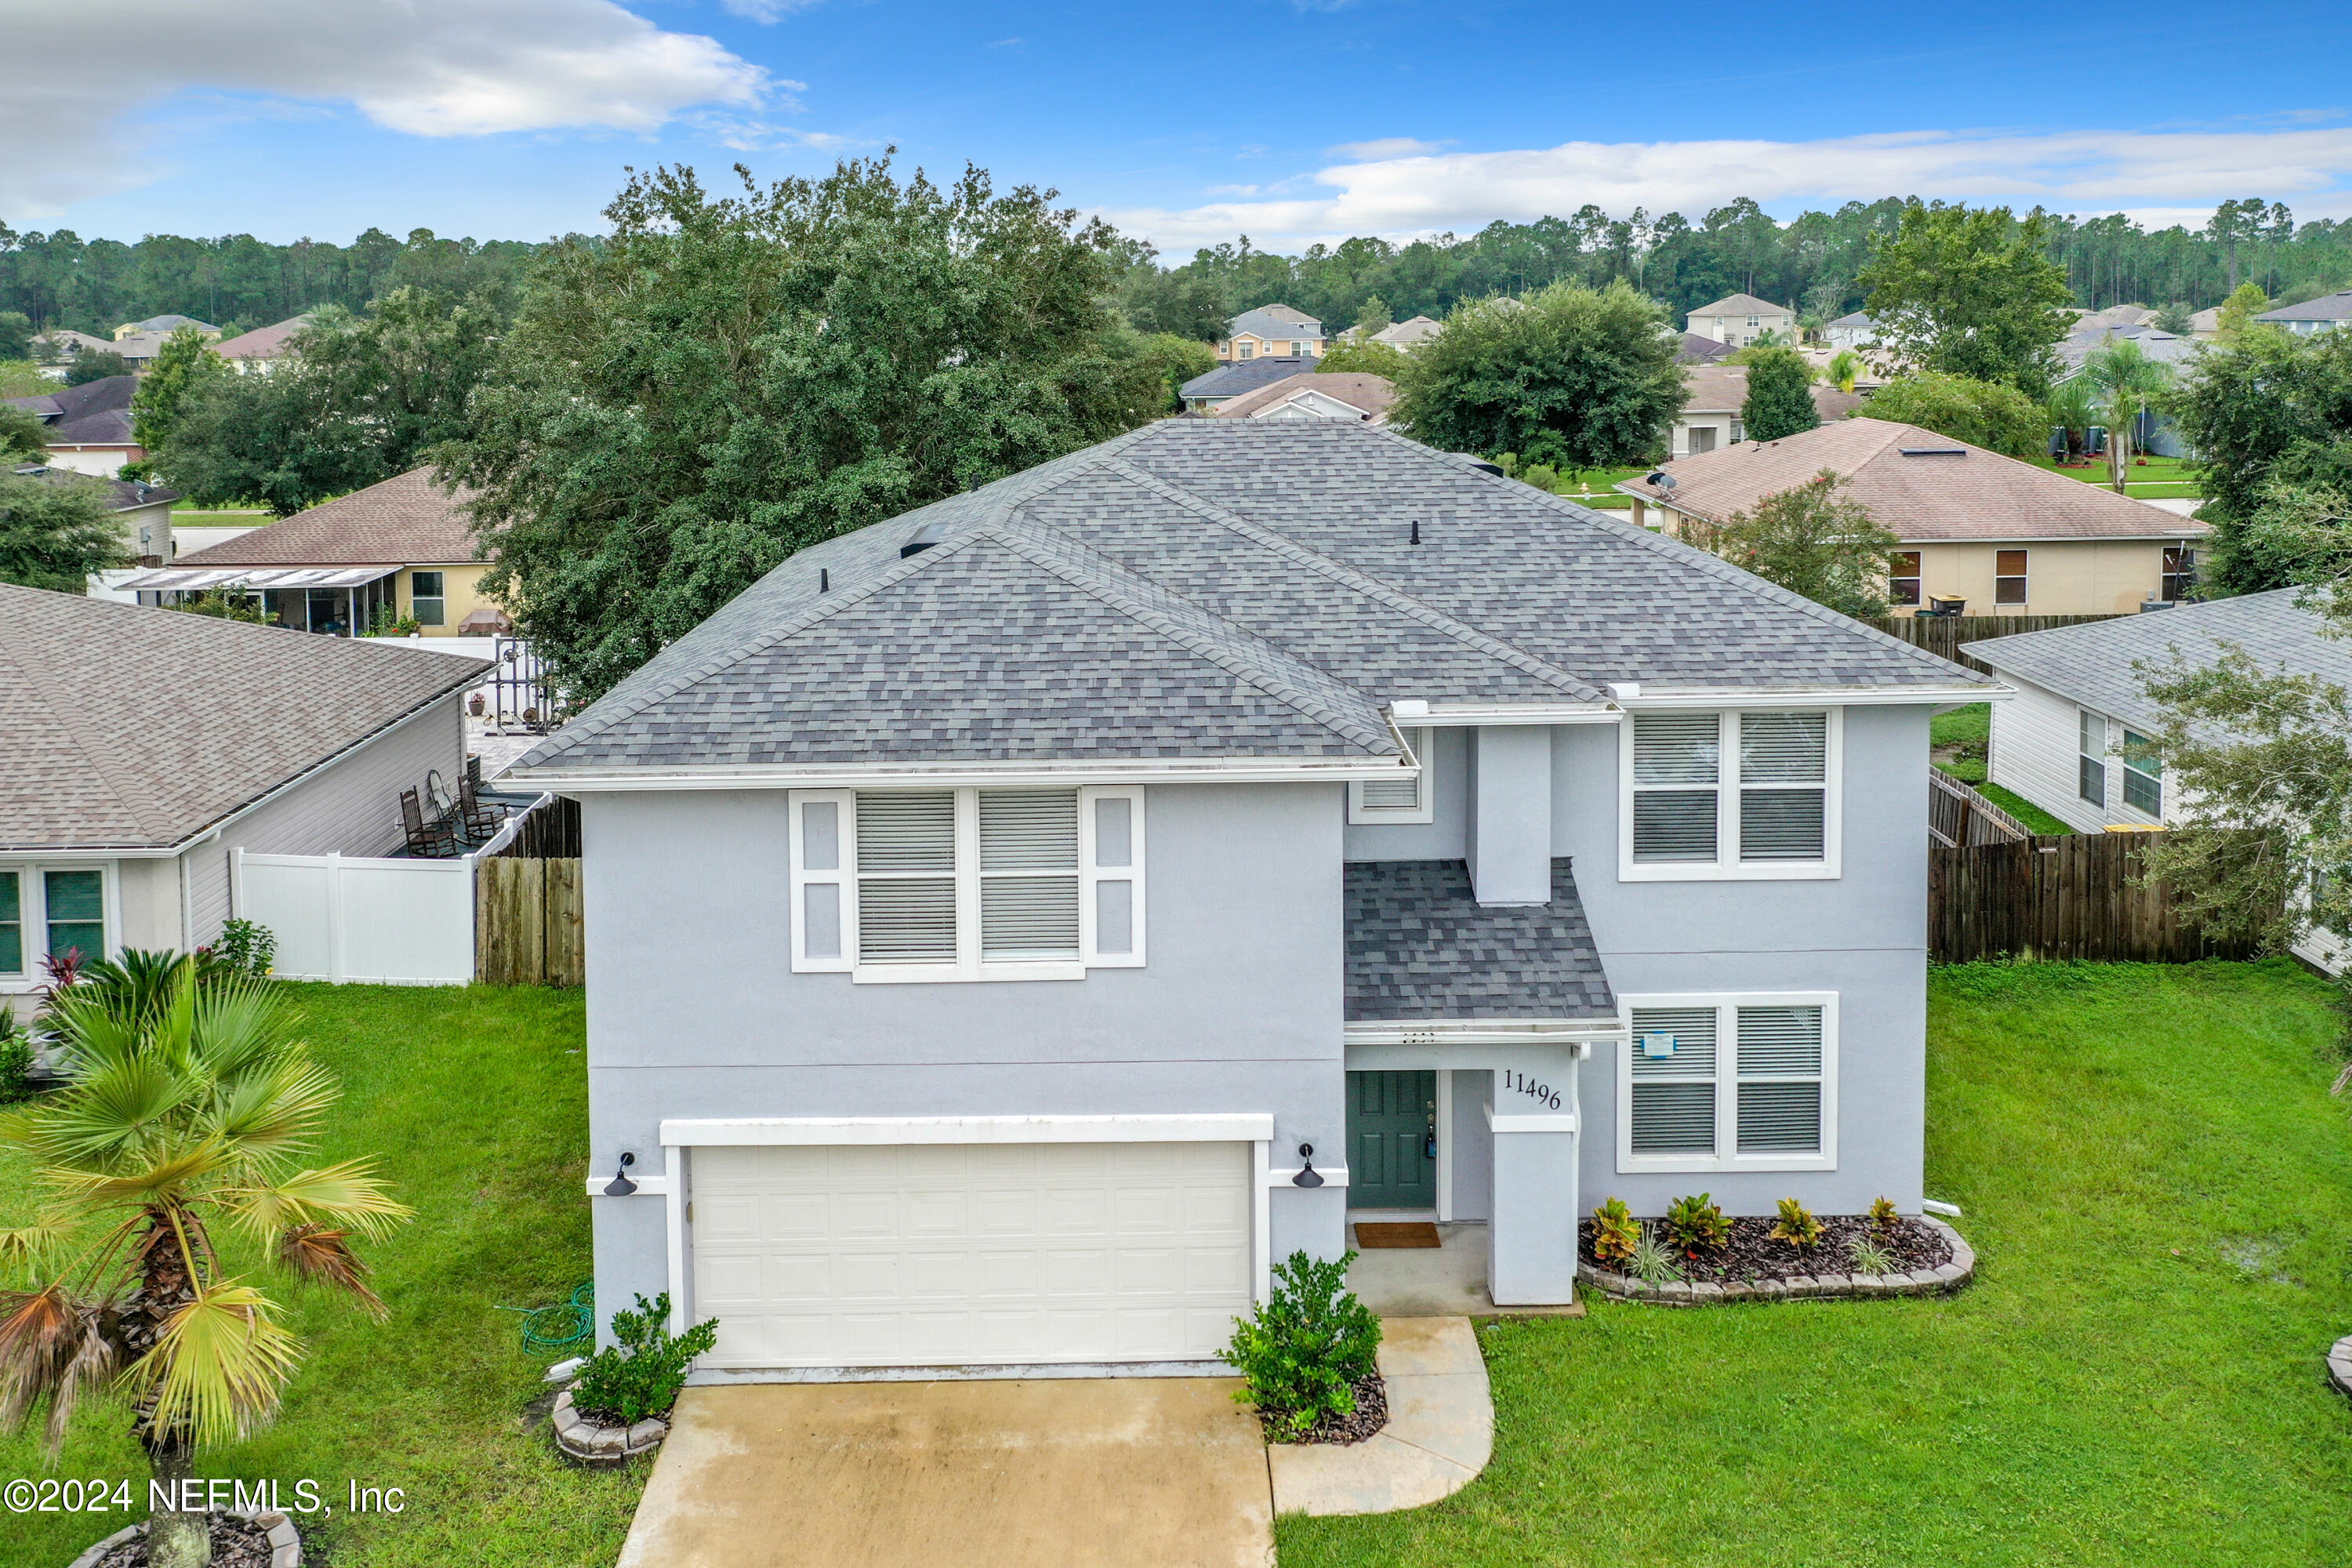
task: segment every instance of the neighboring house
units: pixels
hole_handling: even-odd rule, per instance
[[[111,351],[120,355],[135,374],[150,368],[170,341],[173,334],[164,332],[131,332],[109,345]]]
[[[2140,664],[2160,668],[2172,663],[2175,650],[2192,664],[2208,664],[2225,643],[2243,649],[2267,669],[2284,668],[2352,689],[2352,642],[2325,635],[2322,617],[2295,603],[2305,590],[2286,588],[2178,607],[2158,616],[2119,618],[1967,644],[1966,652],[1990,665],[2017,696],[1993,708],[1989,777],[2082,831],[2155,827],[2179,820],[2181,803],[2146,744],[2161,726],[2161,711],[2147,692]],[[2294,951],[2334,974],[2344,972],[2352,944],[2336,933],[2317,929]]]
[[[117,521],[126,552],[143,565],[157,566],[173,558],[175,547],[171,511],[179,493],[140,481],[99,479],[77,470],[30,466],[16,468],[15,473],[59,484],[96,484],[101,488],[106,510]]]
[[[1823,342],[1832,349],[1862,350],[1875,346],[1877,342],[1877,323],[1867,312],[1856,311],[1831,321],[1822,329]]]
[[[2218,338],[2220,331],[2220,307],[2210,307],[2195,312],[2190,316],[2191,335],[2200,340],[2212,340]]]
[[[1615,488],[1635,498],[1634,521],[1678,536],[1687,521],[1717,526],[1771,495],[1797,488],[1827,468],[1845,479],[1844,492],[1902,542],[1889,572],[1888,596],[1900,615],[1933,608],[1937,601],[1960,601],[1979,614],[2034,615],[2118,614],[2178,602],[2194,582],[2195,548],[2207,526],[2095,485],[1907,425],[1855,416],[1780,439],[1686,457]]]
[[[1228,336],[1214,346],[1218,359],[1227,362],[1245,362],[1271,357],[1319,358],[1328,347],[1325,331],[1320,321],[1284,304],[1269,304],[1244,312],[1230,321]]]
[[[8,768],[0,771],[0,1006],[40,989],[42,958],[72,948],[111,958],[126,948],[190,950],[214,941],[231,910],[230,851],[381,856],[402,844],[398,794],[436,770],[455,780],[467,754],[458,700],[488,666],[392,643],[338,644],[221,619],[0,584],[0,710],[7,714]]]
[[[1730,346],[1714,339],[1687,332],[1675,334],[1680,339],[1676,357],[1677,363],[1687,364],[1701,364],[1717,362],[1734,351]]]
[[[8,404],[32,412],[44,425],[49,467],[112,479],[124,464],[145,459],[146,450],[133,437],[131,402],[137,384],[135,375],[112,376],[39,395],[5,399]]]
[[[271,325],[259,328],[214,344],[215,353],[241,374],[267,374],[288,356],[290,342],[309,324],[310,318],[308,312]]]
[[[1418,315],[1402,322],[1396,322],[1370,335],[1371,340],[1409,352],[1439,334],[1443,330],[1443,323],[1424,315]]]
[[[2340,328],[2352,321],[2352,289],[2326,295],[2304,303],[2287,306],[2258,314],[2253,319],[2258,321],[2278,325],[2292,333],[2302,335]]]
[[[1213,411],[1216,416],[1268,419],[1332,419],[1379,425],[1386,424],[1388,409],[1396,398],[1396,387],[1388,378],[1367,373],[1308,373],[1295,374],[1222,403]]]
[[[1794,345],[1798,338],[1796,316],[1792,310],[1740,292],[1690,311],[1685,323],[1689,332],[1712,339],[1736,348],[1751,344],[1767,331],[1776,333],[1776,341]]]
[[[139,334],[149,334],[166,337],[184,328],[194,328],[215,339],[220,336],[222,329],[185,315],[173,313],[155,316],[135,322],[122,324],[113,329],[112,337],[119,343]]]
[[[260,596],[266,612],[280,626],[341,636],[373,626],[380,616],[414,616],[426,637],[454,637],[467,616],[486,604],[477,585],[487,566],[476,558],[462,492],[455,496],[432,483],[429,468],[419,468],[228,541],[181,556],[169,567],[125,582],[149,601],[213,591]]]
[[[2096,326],[2070,334],[2056,345],[2061,384],[2079,374],[2090,354],[2110,341],[2137,342],[2146,358],[2171,366],[2177,375],[2187,373],[2204,345],[2201,339],[2166,332],[2148,324]],[[2189,454],[2174,421],[2153,407],[2139,414],[2131,444],[2136,452],[2177,458]]]
[[[1688,391],[1684,407],[1670,434],[1671,453],[1675,458],[1712,451],[1747,440],[1742,413],[1747,395],[1747,366],[1703,364],[1687,367],[1684,374]],[[1818,416],[1824,423],[1845,418],[1865,401],[1859,394],[1841,392],[1835,386],[1816,383],[1809,388]]]
[[[37,336],[32,340],[35,352],[41,360],[62,367],[77,354],[87,350],[111,352],[114,346],[112,341],[68,329],[53,328]]]
[[[1283,356],[1241,361],[1223,365],[1186,382],[1178,390],[1189,413],[1212,414],[1229,400],[1305,372],[1313,372],[1317,364],[1314,356]]]
[[[1579,1215],[1612,1194],[1644,1215],[1700,1189],[1742,1215],[1794,1194],[1822,1214],[1922,1204],[1927,723],[1937,706],[2000,694],[1994,682],[1867,629],[1703,553],[1384,431],[1324,420],[1172,419],[799,552],[540,745],[509,777],[582,802],[595,1294],[608,1305],[667,1289],[679,1321],[718,1320],[703,1379],[887,1364],[1205,1368],[1291,1252],[1337,1258],[1360,1214],[1484,1223],[1492,1300],[1508,1306],[1570,1300]]]

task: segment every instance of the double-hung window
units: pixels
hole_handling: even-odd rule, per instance
[[[1643,711],[1630,716],[1632,734],[1622,772],[1621,879],[1628,880],[1822,878],[1838,875],[1839,763],[1843,711],[1828,710]]]
[[[77,950],[88,961],[109,956],[106,874],[98,868],[59,868],[16,867],[0,868],[0,980],[21,980],[38,974],[43,959]]]
[[[420,626],[438,627],[446,624],[446,574],[439,571],[414,571],[412,574],[411,595],[411,613]]]
[[[1135,788],[971,788],[877,791],[794,791],[791,796],[793,968],[804,972],[845,971],[865,981],[1082,978],[1087,967],[1139,966],[1143,953],[1141,790]]]
[[[2029,552],[2022,550],[1998,550],[1996,553],[1996,567],[1994,602],[1998,605],[2023,605],[2028,603],[2029,568]]]
[[[2105,758],[2107,748],[2106,722],[2102,716],[2078,709],[2078,798],[2105,810],[2106,804],[2106,772]]]
[[[1618,1079],[1618,1169],[1622,1171],[1830,1170],[1835,1166],[1837,997],[1832,993],[1629,997],[1629,1040],[1622,1049]]]
[[[2126,805],[2151,816],[2161,817],[2161,763],[2150,739],[2126,729],[2123,735],[2123,797]]]
[[[1889,558],[1888,597],[1892,605],[1916,606],[1921,603],[1923,552],[1916,551],[1892,552]]]
[[[1433,819],[1432,792],[1433,762],[1431,728],[1412,726],[1399,731],[1418,768],[1411,772],[1400,767],[1400,776],[1389,779],[1356,781],[1349,785],[1349,820],[1351,825],[1398,824],[1427,824]]]

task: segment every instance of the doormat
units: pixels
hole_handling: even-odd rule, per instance
[[[1438,1248],[1443,1245],[1435,1224],[1428,1222],[1360,1222],[1354,1226],[1360,1249]]]

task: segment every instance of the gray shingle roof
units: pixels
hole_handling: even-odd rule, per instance
[[[2260,313],[2253,318],[2257,321],[2277,322],[2352,321],[2352,289],[2323,296],[2302,304],[2284,307]]]
[[[1346,1016],[1349,1020],[1614,1018],[1617,1005],[1585,917],[1568,858],[1554,859],[1551,902],[1542,906],[1487,907],[1476,903],[1465,865],[1460,860],[1349,862],[1345,868]]]
[[[6,403],[29,410],[45,420],[45,441],[53,446],[134,444],[130,405],[138,381],[134,375],[104,377],[78,386],[61,387],[50,394],[6,399]]]
[[[1610,680],[1675,689],[1948,688],[1983,679],[1775,587],[1712,556],[1384,432],[1341,422],[1168,420],[794,555],[532,752],[524,769],[1195,757],[1385,758],[1399,754],[1380,711],[1398,697],[1462,704],[1603,705]],[[898,552],[919,531],[937,544],[908,558]]]
[[[363,639],[351,640],[0,584],[0,736],[5,736],[9,765],[0,772],[0,849],[159,847],[178,844],[217,820],[437,699],[467,686],[489,667],[486,661]],[[382,801],[387,823],[397,810],[396,796]]]
[[[2288,588],[1968,644],[1966,651],[2004,673],[2017,676],[2111,717],[2147,729],[2159,723],[2158,708],[2147,698],[2136,661],[2160,668],[2170,664],[2175,647],[2193,665],[2210,663],[2223,641],[2242,647],[2267,669],[2310,674],[2352,689],[2352,640],[2325,636],[2322,616],[2296,604],[2304,590]]]
[[[1226,364],[1182,384],[1179,395],[1187,399],[1236,396],[1289,376],[1315,370],[1317,362],[1312,358],[1287,355],[1265,357]]]

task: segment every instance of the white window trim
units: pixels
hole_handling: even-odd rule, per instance
[[[2132,742],[2137,732],[2126,725],[2117,724],[2115,730],[2115,757],[2118,773],[2116,810],[2152,823],[2162,822],[2165,787],[2161,758],[2157,759],[2158,772],[2150,773],[2143,766],[2136,766],[2132,759]],[[2130,782],[2135,775],[2156,786],[2158,810],[2151,812],[2130,799]],[[2137,735],[2143,744],[2152,743],[2153,737]]]
[[[1690,711],[1716,711],[1720,718],[1748,710],[1780,712],[1822,710],[1826,712],[1824,858],[1817,861],[1743,861],[1738,858],[1740,786],[1737,779],[1737,736],[1730,736],[1721,744],[1718,776],[1717,858],[1715,861],[1636,862],[1633,856],[1634,763],[1633,730],[1630,720],[1620,728],[1620,881],[1715,881],[1837,879],[1842,876],[1843,773],[1843,706],[1792,702],[1783,699],[1710,703]],[[1643,712],[1662,711],[1644,705]]]
[[[1839,994],[1833,992],[1650,994],[1620,997],[1621,1016],[1629,1033],[1625,1043],[1616,1047],[1617,1173],[1621,1173],[1825,1171],[1837,1169]],[[1811,1006],[1822,1007],[1822,1149],[1818,1153],[1738,1154],[1738,1008],[1744,1006]],[[1716,1098],[1717,1154],[1708,1156],[1683,1152],[1635,1155],[1632,1151],[1633,1016],[1634,1009],[1711,1007],[1717,1011]]]
[[[111,960],[120,956],[121,942],[121,914],[117,868],[113,861],[82,858],[32,860],[0,860],[0,873],[20,873],[19,905],[25,970],[0,973],[0,994],[28,994],[44,990],[47,984],[40,963],[47,953],[47,930],[45,872],[98,870],[101,875],[102,918],[106,928],[103,952],[92,956]]]
[[[1349,784],[1348,823],[1352,826],[1430,824],[1433,821],[1434,751],[1433,730],[1426,726],[1405,726],[1396,731],[1405,752],[1405,764],[1418,770],[1415,806],[1407,808],[1366,805],[1362,795],[1367,783],[1373,781],[1355,780]]]
[[[2092,805],[2104,815],[2110,810],[2108,801],[2115,796],[2117,786],[2114,774],[2117,770],[2110,761],[2120,725],[2096,710],[2078,706],[2075,805]],[[2100,798],[2094,802],[2082,792],[2081,762],[2086,759],[2095,762],[2101,768]],[[2096,720],[2101,726],[2101,749],[2096,754],[2084,748],[2082,734],[2083,723],[2085,717]]]
[[[1078,786],[1080,955],[1076,960],[985,963],[981,957],[978,786],[954,786],[958,957],[952,962],[871,964],[857,962],[856,791],[845,789],[789,791],[789,888],[792,970],[795,973],[846,973],[857,984],[947,984],[991,981],[1082,981],[1089,969],[1144,967],[1146,961],[1147,856],[1144,788],[1131,785]],[[1132,952],[1103,954],[1097,946],[1097,897],[1101,882],[1129,881]],[[1097,865],[1095,803],[1108,797],[1129,802],[1131,866],[1108,868]],[[805,890],[811,884],[837,886],[841,928],[838,957],[808,955]],[[804,848],[804,811],[807,805],[831,802],[838,806],[839,867],[811,871]]]

